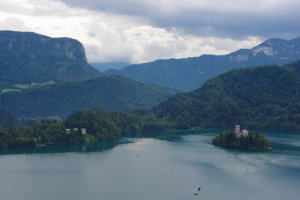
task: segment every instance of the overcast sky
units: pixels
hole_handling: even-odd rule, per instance
[[[77,39],[85,46],[88,62],[99,62],[122,61],[134,63],[148,62],[156,59],[169,58],[178,58],[199,56],[203,54],[225,54],[243,48],[250,48],[271,37],[290,39],[300,36],[300,0],[294,0],[1,0],[0,13],[0,30],[30,31],[54,37],[69,37]]]

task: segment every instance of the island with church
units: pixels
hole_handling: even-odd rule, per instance
[[[272,149],[272,146],[268,139],[263,135],[257,132],[252,132],[245,129],[241,130],[240,129],[240,125],[235,125],[235,129],[234,131],[230,130],[225,131],[215,136],[211,141],[212,144],[218,146],[235,148],[246,149]]]

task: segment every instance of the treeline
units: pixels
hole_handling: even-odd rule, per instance
[[[267,149],[272,147],[268,139],[263,135],[256,132],[249,132],[249,134],[245,136],[243,136],[237,137],[233,131],[225,131],[225,132],[217,134],[212,140],[212,144],[219,146],[236,148],[251,149]]]
[[[172,129],[165,122],[159,121],[157,119],[154,115],[144,111],[133,111],[113,112],[109,112],[98,109],[92,109],[88,111],[78,111],[69,116],[66,120],[62,121],[45,119],[32,126],[13,127],[5,129],[3,128],[0,129],[0,148],[26,146],[42,145],[59,144],[65,144],[84,143],[101,141],[111,139],[117,139],[125,135],[129,136],[138,136],[143,132]],[[86,129],[87,134],[82,134],[82,129]]]
[[[118,138],[124,135],[139,135],[142,133],[161,130],[168,130],[173,128],[170,125],[163,121],[159,121],[155,115],[149,111],[143,110],[126,111],[114,112],[109,112],[99,109],[92,109],[88,111],[78,111],[69,116],[65,122],[65,126],[71,128],[85,128],[90,135],[96,136],[97,140]]]
[[[81,143],[85,140],[82,135],[76,132],[72,132],[67,135],[63,121],[48,120],[44,120],[37,123],[33,126],[18,127],[14,127],[7,129],[0,129],[0,147],[4,148],[9,147],[32,146],[36,145],[57,144]]]

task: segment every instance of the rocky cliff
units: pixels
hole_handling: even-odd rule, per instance
[[[16,84],[29,84],[33,82],[38,83],[42,83],[50,81],[58,82],[73,79],[78,79],[93,76],[99,74],[96,70],[87,64],[87,61],[84,48],[79,41],[69,38],[52,38],[34,33],[26,32],[0,31],[0,86],[2,89]]]

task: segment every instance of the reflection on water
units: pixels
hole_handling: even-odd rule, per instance
[[[219,130],[204,130],[200,131],[185,131],[148,133],[146,138],[125,138],[114,141],[81,145],[66,145],[2,150],[0,157],[0,185],[1,191],[0,200],[17,200],[21,199],[40,200],[60,199],[69,200],[94,199],[117,200],[141,200],[166,199],[179,200],[198,199],[207,200],[216,199],[229,200],[242,199],[247,200],[254,199],[263,200],[270,199],[274,200],[295,199],[299,198],[300,172],[300,134],[281,132],[263,132],[271,141],[276,149],[268,151],[252,151],[218,148],[208,143]],[[201,190],[197,195],[193,195],[199,186]]]
[[[57,145],[53,145],[37,147],[28,147],[10,148],[0,149],[0,155],[7,154],[33,154],[56,153],[79,152],[100,152],[104,150],[110,149],[118,145],[129,143],[133,142],[134,140],[127,138],[123,138],[119,140],[111,140],[95,143],[79,144]],[[208,132],[215,131],[215,129],[207,129],[203,130],[181,131],[170,131],[152,132],[148,132],[143,135],[143,138],[150,138],[162,140],[172,141],[181,139],[181,137],[185,135],[196,134],[206,133]]]
[[[100,152],[104,150],[110,149],[118,145],[125,144],[129,142],[130,141],[120,140],[109,140],[111,141],[107,141],[96,143],[78,144],[58,145],[54,145],[38,147],[24,147],[16,148],[0,149],[0,154],[37,154],[54,153],[58,153],[77,152],[81,152],[85,153],[92,152]]]

